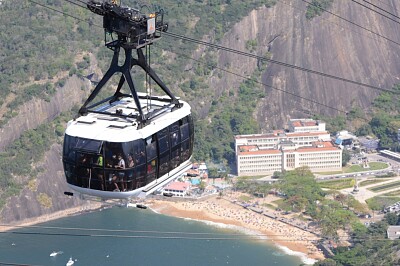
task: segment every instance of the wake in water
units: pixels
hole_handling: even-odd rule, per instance
[[[50,255],[50,257],[55,257],[60,254],[63,254],[63,251],[53,251]]]

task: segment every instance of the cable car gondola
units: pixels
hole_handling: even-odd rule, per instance
[[[173,95],[152,69],[146,61],[142,49],[160,38],[162,32],[167,30],[167,25],[163,21],[163,14],[162,9],[148,16],[141,14],[138,10],[120,6],[115,3],[88,1],[88,8],[95,13],[103,16],[103,23],[105,34],[116,33],[118,38],[109,42],[105,41],[105,45],[115,53],[109,69],[80,109],[78,117],[68,122],[64,137],[63,156],[63,164],[67,182],[70,188],[80,193],[103,198],[112,198],[121,199],[135,197],[142,193],[149,193],[160,185],[169,180],[189,167],[193,149],[194,135],[194,129],[190,106]],[[130,71],[133,66],[139,66],[156,82],[166,95],[157,97],[147,93],[138,93],[135,88]],[[116,91],[114,95],[98,102],[92,102],[107,82],[115,73],[121,73],[121,77]],[[117,64],[122,48],[125,53],[125,61],[123,65]],[[129,94],[122,93],[121,89],[126,80],[130,90]],[[136,50],[138,56],[133,59],[132,50]]]

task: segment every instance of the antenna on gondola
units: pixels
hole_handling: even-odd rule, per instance
[[[154,80],[169,97],[169,102],[177,108],[182,106],[165,84],[164,84],[147,62],[143,53],[142,48],[147,46],[160,39],[162,32],[168,31],[168,24],[163,21],[164,10],[160,9],[150,14],[143,14],[137,9],[118,5],[116,0],[106,1],[102,3],[96,1],[90,0],[87,4],[88,9],[99,15],[103,16],[103,24],[105,35],[105,46],[114,52],[110,67],[89,96],[79,111],[80,116],[94,111],[89,110],[107,101],[111,104],[122,97],[131,96],[121,93],[121,89],[126,80],[140,116],[135,117],[140,125],[142,126],[156,114],[151,112],[144,113],[130,72],[131,68],[136,65],[142,68],[150,78]],[[88,106],[98,94],[110,78],[117,73],[122,74],[116,91],[113,96],[97,103]],[[121,48],[125,50],[125,61],[123,65],[118,65],[118,60]],[[113,37],[113,33],[117,35],[117,39],[108,40],[108,36]],[[132,54],[132,50],[136,50],[137,54],[137,58],[133,58]],[[115,115],[120,116],[120,114]]]

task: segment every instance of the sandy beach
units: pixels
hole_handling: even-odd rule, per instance
[[[245,229],[260,233],[269,239],[264,241],[271,241],[281,247],[285,247],[293,251],[303,253],[305,257],[315,260],[323,260],[324,256],[310,240],[318,240],[318,237],[311,233],[279,221],[251,211],[231,202],[230,199],[214,196],[205,200],[180,202],[157,200],[151,200],[146,203],[155,211],[166,215],[184,218],[189,218],[204,221],[210,221],[230,225],[238,226]]]
[[[162,214],[182,218],[188,218],[201,221],[209,221],[223,224],[236,226],[246,231],[250,230],[258,234],[263,235],[268,239],[263,241],[271,241],[283,249],[289,254],[288,249],[295,252],[295,255],[301,256],[304,262],[324,259],[324,256],[310,240],[318,240],[318,237],[311,233],[279,221],[254,212],[232,202],[234,197],[219,197],[215,195],[206,199],[200,200],[184,201],[162,200],[146,199],[145,204],[149,206],[154,211]],[[97,202],[91,202],[85,205],[65,210],[12,224],[4,225],[0,225],[0,232],[2,232],[23,226],[28,226],[49,221],[84,212],[101,208],[103,205]],[[304,260],[304,258],[308,258],[312,260]]]

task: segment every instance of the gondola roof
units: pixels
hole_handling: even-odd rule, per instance
[[[140,127],[138,121],[134,117],[139,113],[132,98],[126,97],[110,104],[105,104],[97,109],[102,113],[90,113],[85,116],[81,116],[76,119],[69,122],[67,127],[66,134],[70,136],[78,137],[96,140],[103,140],[113,142],[126,142],[147,137],[190,114],[190,107],[186,102],[180,101],[183,104],[181,108],[174,108],[170,103],[156,100],[151,100],[151,107],[148,111],[145,105],[149,102],[145,99],[141,99],[141,103],[145,114],[149,111],[157,111],[157,109],[165,109],[159,115],[148,121],[145,126]],[[114,116],[118,109],[124,116]]]

